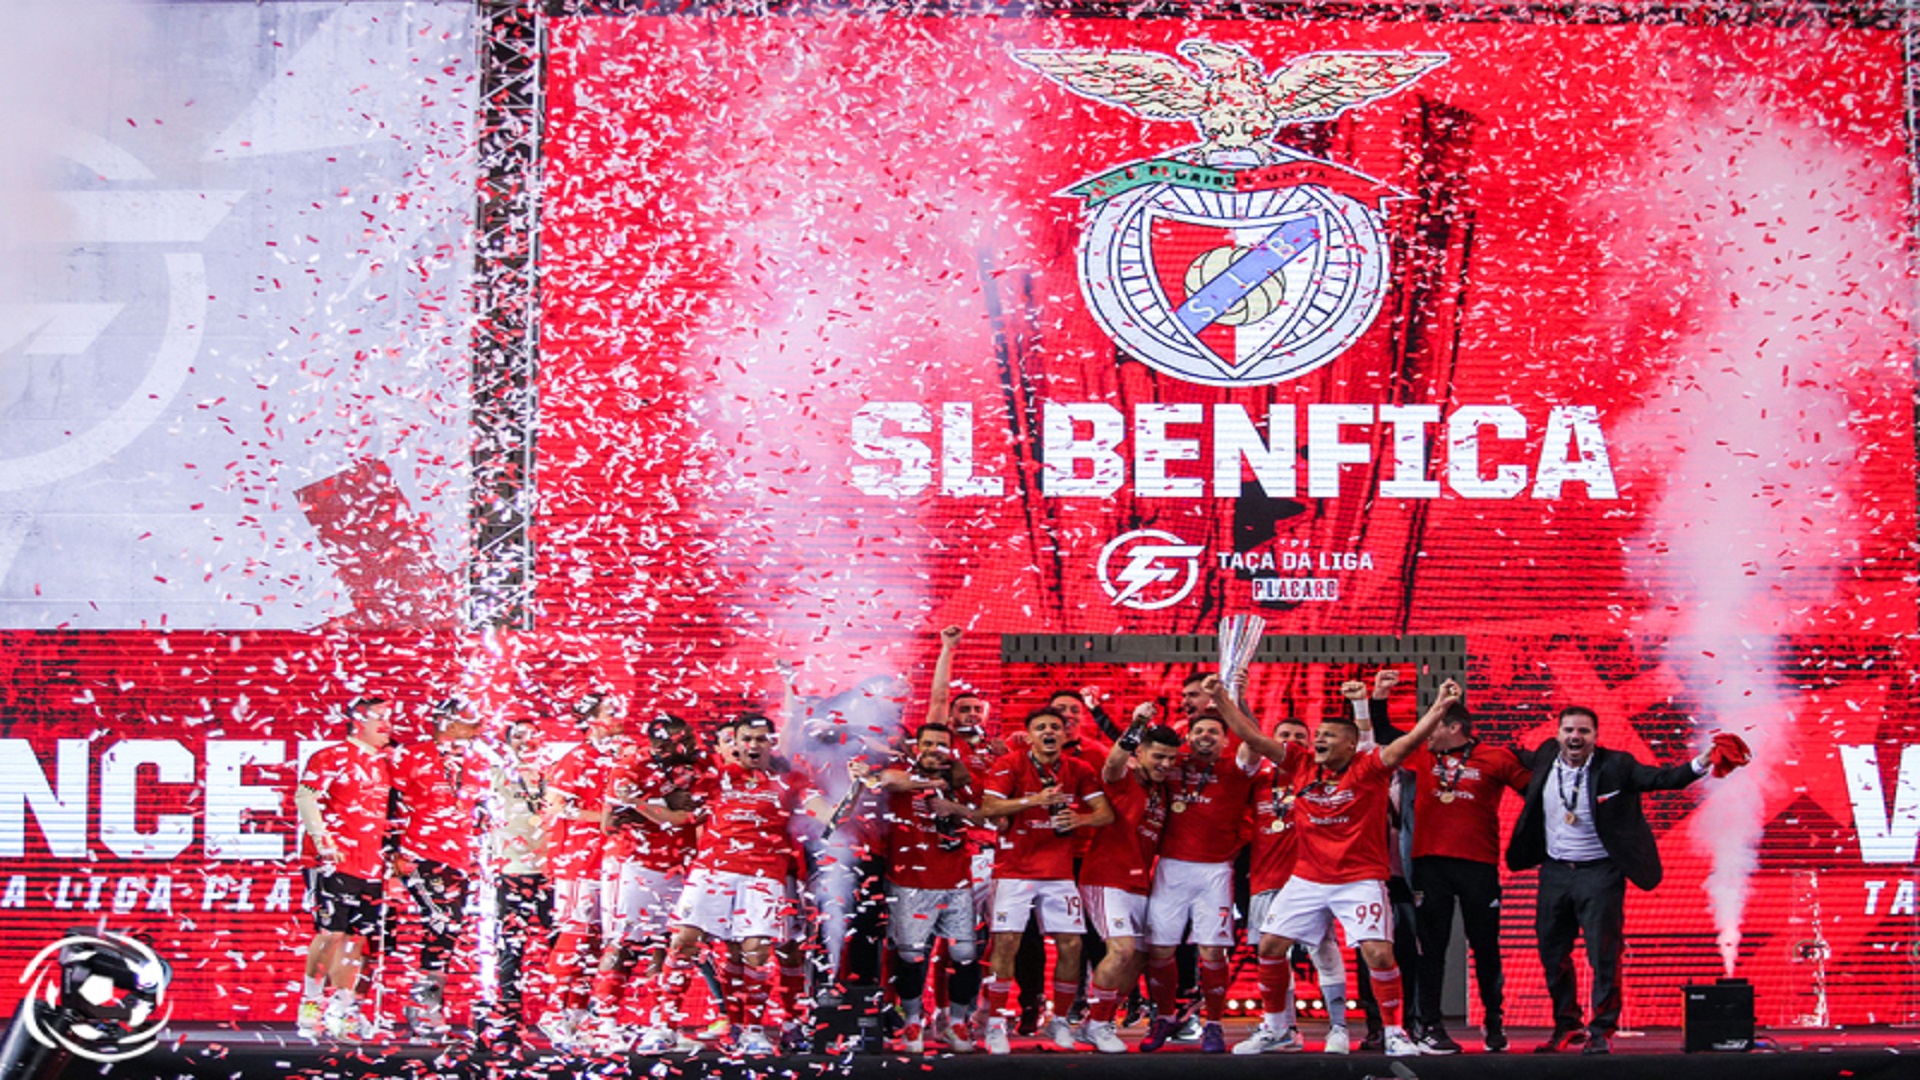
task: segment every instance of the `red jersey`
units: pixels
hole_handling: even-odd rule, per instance
[[[1160,856],[1198,863],[1217,863],[1232,861],[1241,846],[1248,796],[1253,781],[1231,755],[1218,756],[1209,763],[1200,762],[1184,753],[1168,783],[1173,810],[1160,846]]]
[[[487,786],[487,777],[476,754],[469,751],[446,755],[438,743],[427,741],[401,748],[395,756],[392,768],[393,789],[397,799],[397,819],[401,824],[400,850],[409,858],[436,862],[470,873],[477,867],[476,840],[479,832],[478,807]]]
[[[556,794],[566,797],[565,805],[579,816],[556,815],[548,824],[548,875],[554,881],[596,879],[600,876],[604,835],[600,823],[613,769],[624,744],[612,743],[601,749],[589,740],[568,751],[554,766],[546,781],[549,798]]]
[[[606,862],[613,865],[633,858],[648,870],[670,873],[683,869],[690,860],[698,834],[698,823],[691,819],[679,827],[641,819],[626,819],[607,833],[603,855]],[[615,806],[649,806],[665,810],[669,797],[684,793],[691,797],[701,779],[702,767],[699,763],[663,765],[656,759],[638,749],[617,759],[610,777],[609,797]]]
[[[1443,754],[1435,754],[1424,745],[1415,749],[1402,765],[1415,775],[1413,857],[1443,856],[1496,865],[1500,862],[1498,809],[1503,786],[1524,796],[1532,773],[1511,751],[1472,742]]]
[[[392,783],[391,763],[388,755],[354,739],[320,748],[308,759],[298,784],[318,794],[322,825],[339,858],[332,866],[335,871],[366,880],[382,880],[386,876],[384,841],[389,829],[389,801]],[[317,865],[320,861],[312,836],[307,837],[307,852]]]
[[[1388,828],[1389,790],[1395,771],[1383,764],[1378,747],[1356,753],[1347,768],[1337,775],[1314,764],[1311,750],[1291,744],[1280,766],[1282,774],[1293,771],[1300,788],[1292,812],[1299,834],[1295,876],[1324,885],[1389,880]]]
[[[885,846],[888,865],[887,880],[896,885],[916,889],[939,890],[965,888],[970,884],[971,855],[962,822],[941,830],[928,802],[935,792],[887,792],[885,818],[887,828]],[[978,801],[969,785],[940,796],[969,806]],[[926,776],[911,768],[907,774],[920,780]]]
[[[793,814],[818,795],[801,774],[792,770],[776,773],[765,770],[751,770],[727,761],[707,776],[703,791],[709,819],[693,864],[697,868],[782,880],[792,875],[794,842],[788,830]]]
[[[1103,790],[1114,813],[1114,822],[1094,832],[1092,844],[1082,866],[1081,885],[1114,888],[1145,896],[1151,889],[1154,862],[1169,815],[1170,798],[1166,784],[1148,781],[1136,770],[1129,767],[1128,774],[1115,784],[1103,784]]]
[[[1253,832],[1250,861],[1250,892],[1255,895],[1281,888],[1294,874],[1298,851],[1299,832],[1293,812],[1300,782],[1298,769],[1286,774],[1271,761],[1262,760],[1262,766],[1255,775],[1249,795]]]
[[[1089,831],[1078,829],[1064,836],[1055,832],[1050,818],[1054,808],[1033,805],[1010,816],[995,862],[995,878],[1031,880],[1072,880],[1076,834]],[[1004,799],[1013,799],[1035,794],[1054,784],[1072,797],[1066,808],[1077,813],[1088,813],[1091,799],[1103,798],[1098,777],[1078,759],[1062,755],[1049,767],[1038,766],[1030,753],[1022,749],[1001,757],[982,786],[984,794]]]

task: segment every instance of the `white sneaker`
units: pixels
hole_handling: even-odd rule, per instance
[[[1390,1026],[1385,1029],[1384,1040],[1386,1056],[1395,1057],[1420,1056],[1424,1052],[1419,1043],[1412,1039],[1402,1027]]]
[[[1347,1027],[1343,1025],[1330,1025],[1325,1040],[1323,1052],[1332,1055],[1346,1055],[1350,1053],[1351,1047],[1350,1038]]]
[[[374,1030],[361,1013],[357,1003],[343,1003],[342,999],[336,998],[326,1008],[322,1020],[326,1034],[337,1039],[362,1040],[372,1037]]]
[[[664,1027],[651,1027],[642,1034],[636,1047],[636,1052],[642,1055],[653,1056],[668,1054],[674,1051],[679,1040],[676,1032]]]
[[[757,1057],[774,1056],[775,1047],[765,1034],[764,1029],[758,1026],[744,1026],[735,1048],[738,1055],[744,1057]]]
[[[598,1025],[594,1037],[593,1046],[596,1053],[606,1055],[617,1055],[626,1053],[633,1046],[634,1038],[632,1033],[611,1019],[605,1019]]]
[[[304,1000],[300,1003],[297,1018],[297,1033],[303,1037],[314,1038],[320,1029],[326,1005],[317,1000]]]
[[[1266,1053],[1302,1052],[1305,1048],[1296,1028],[1289,1028],[1283,1033],[1277,1033],[1263,1024],[1255,1030],[1252,1036],[1234,1046],[1232,1052],[1237,1055],[1254,1055]]]
[[[1204,1032],[1204,1024],[1197,1012],[1188,1018],[1183,1026],[1172,1036],[1170,1041],[1178,1043],[1197,1043],[1202,1040]]]
[[[565,1014],[557,1011],[547,1013],[540,1018],[536,1025],[539,1031],[546,1037],[553,1049],[563,1051],[572,1050],[575,1032],[573,1026]]]
[[[951,1052],[958,1054],[972,1053],[976,1048],[971,1036],[971,1024],[967,1021],[952,1021],[950,1017],[945,1029],[944,1041]]]
[[[1100,1022],[1089,1020],[1082,1026],[1082,1037],[1101,1053],[1127,1053],[1129,1046],[1118,1036],[1116,1024],[1112,1021]]]
[[[995,1016],[988,1020],[985,1035],[985,1045],[989,1055],[1010,1055],[1010,1044],[1006,1018],[999,1016]]]
[[[1049,1022],[1045,1034],[1060,1051],[1073,1051],[1079,1049],[1080,1045],[1072,1024],[1062,1017],[1056,1017]]]
[[[924,1052],[925,1047],[923,1025],[919,1022],[909,1022],[902,1031],[900,1041],[901,1052],[909,1054],[919,1054]]]

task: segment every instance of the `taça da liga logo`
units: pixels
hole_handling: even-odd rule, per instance
[[[1097,566],[1099,580],[1114,604],[1141,610],[1157,610],[1178,603],[1192,592],[1199,578],[1199,558],[1204,550],[1202,545],[1188,543],[1178,536],[1161,530],[1138,529],[1117,537],[1103,548]]]
[[[1349,168],[1273,144],[1273,135],[1287,125],[1332,119],[1355,106],[1396,93],[1448,59],[1445,53],[1324,51],[1295,58],[1271,74],[1242,47],[1193,38],[1176,49],[1197,71],[1164,53],[1100,49],[1015,50],[1014,59],[1090,99],[1125,108],[1146,119],[1194,122],[1204,141],[1095,175],[1062,193],[1083,200],[1088,214],[1077,260],[1082,291],[1094,318],[1115,342],[1142,362],[1185,381],[1218,386],[1257,386],[1293,378],[1328,363],[1354,344],[1378,316],[1390,273],[1381,204],[1399,194],[1387,185]]]
[[[41,1044],[93,1062],[112,1063],[130,1060],[152,1050],[170,1017],[171,1006],[164,998],[170,972],[167,964],[143,941],[102,929],[96,932],[76,931],[47,946],[35,955],[19,978],[26,988],[23,1018],[30,1036]]]

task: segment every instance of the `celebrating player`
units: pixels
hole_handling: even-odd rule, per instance
[[[1358,752],[1359,727],[1345,718],[1324,719],[1315,733],[1311,756],[1298,745],[1267,738],[1233,700],[1215,677],[1205,687],[1236,735],[1274,762],[1281,777],[1305,770],[1292,812],[1300,832],[1296,872],[1276,897],[1262,925],[1258,948],[1262,996],[1270,1012],[1290,995],[1291,970],[1284,962],[1295,940],[1315,946],[1327,938],[1333,919],[1339,919],[1349,941],[1357,943],[1373,979],[1386,1026],[1385,1050],[1391,1056],[1415,1056],[1422,1051],[1401,1026],[1401,978],[1392,953],[1392,914],[1386,886],[1388,790],[1395,770],[1437,727],[1450,705],[1462,697],[1460,686],[1450,680],[1443,684],[1434,702],[1411,731],[1385,746]]]
[[[295,799],[313,862],[306,873],[315,929],[309,950],[298,1023],[300,1033],[311,1036],[321,1026],[334,1037],[364,1038],[372,1030],[358,1009],[356,991],[367,943],[380,929],[386,865],[385,843],[389,828],[391,705],[383,698],[362,697],[347,706],[348,738],[314,752],[302,770]],[[322,1009],[323,979],[334,991]]]
[[[1027,748],[1008,753],[996,765],[983,787],[982,812],[986,817],[1011,819],[996,861],[992,920],[991,975],[985,985],[989,1013],[985,1041],[990,1054],[1009,1054],[1008,1007],[1015,957],[1025,925],[1037,907],[1042,932],[1052,936],[1056,950],[1053,991],[1054,1017],[1047,1032],[1057,1047],[1070,1051],[1079,1045],[1066,1017],[1080,986],[1081,934],[1086,930],[1072,864],[1077,831],[1107,825],[1113,818],[1097,777],[1079,760],[1062,756],[1067,723],[1058,712],[1043,708],[1026,719]]]
[[[555,766],[547,781],[546,799],[549,839],[549,874],[554,890],[554,921],[559,929],[546,968],[555,985],[556,1000],[550,1001],[538,1026],[556,1048],[570,1049],[588,1015],[587,1006],[601,920],[601,870],[604,836],[602,825],[610,777],[624,745],[624,718],[619,701],[606,692],[586,694],[574,708],[585,728],[588,740],[568,752]]]
[[[434,707],[432,739],[403,747],[395,757],[393,772],[395,823],[401,840],[394,868],[417,905],[424,924],[419,956],[420,969],[406,1013],[413,1034],[432,1039],[449,1031],[443,1004],[449,965],[466,920],[466,909],[476,863],[476,832],[479,822],[478,810],[486,783],[480,762],[469,751],[479,728],[477,719],[462,700],[453,697]]]

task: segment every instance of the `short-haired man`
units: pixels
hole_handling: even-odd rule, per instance
[[[298,1022],[301,1033],[310,1036],[322,1027],[333,1037],[363,1038],[372,1030],[359,1011],[356,992],[367,944],[379,933],[382,919],[392,776],[390,754],[392,705],[382,697],[361,697],[346,706],[348,739],[317,750],[302,768],[295,799],[312,862],[305,873],[315,932],[310,944]],[[323,984],[332,986],[332,998],[322,1007]]]
[[[492,849],[497,927],[496,975],[500,1025],[516,1029],[523,1021],[522,963],[534,931],[551,931],[552,890],[547,877],[547,837],[544,817],[545,777],[538,760],[539,732],[536,721],[518,718],[508,726],[503,760],[492,770]]]
[[[1314,947],[1327,938],[1337,918],[1350,942],[1357,943],[1373,980],[1385,1024],[1385,1048],[1388,1056],[1418,1056],[1422,1051],[1401,1026],[1402,982],[1392,949],[1392,915],[1388,889],[1388,794],[1394,774],[1409,753],[1429,736],[1450,704],[1461,697],[1460,687],[1450,680],[1442,685],[1435,701],[1411,731],[1386,745],[1359,752],[1359,726],[1344,718],[1325,718],[1314,735],[1312,752],[1267,738],[1236,704],[1218,679],[1211,679],[1208,691],[1236,734],[1272,760],[1284,776],[1309,769],[1292,811],[1301,830],[1295,876],[1280,891],[1262,925],[1258,950],[1263,1000],[1274,1003],[1290,992],[1291,970],[1284,962],[1296,940]]]
[[[1251,896],[1247,923],[1255,940],[1283,886],[1292,878],[1297,862],[1299,833],[1293,812],[1307,769],[1286,774],[1244,740],[1236,752],[1241,767],[1258,767],[1249,797],[1253,827],[1249,880]],[[1343,1054],[1351,1048],[1346,1024],[1346,969],[1339,941],[1331,934],[1309,951],[1329,1017],[1328,1051]],[[1300,1051],[1306,1049],[1297,1029],[1295,995],[1283,987],[1278,995],[1263,1001],[1263,1022],[1249,1038],[1233,1046],[1236,1055]],[[1289,715],[1275,722],[1271,737],[1275,742],[1295,745],[1306,751],[1312,742],[1306,723]],[[1260,965],[1287,964],[1290,958],[1260,959]],[[1264,977],[1261,986],[1276,985],[1276,979]]]
[[[1597,747],[1598,715],[1582,705],[1561,709],[1556,738],[1545,741],[1530,757],[1532,774],[1506,855],[1509,870],[1540,869],[1535,928],[1554,1018],[1554,1032],[1535,1052],[1560,1052],[1585,1042],[1584,1053],[1608,1054],[1621,1011],[1620,960],[1624,945],[1624,901],[1628,882],[1646,891],[1655,888],[1664,876],[1657,843],[1641,807],[1641,792],[1683,789],[1711,771],[1719,777],[1747,762],[1746,746],[1734,735],[1717,734],[1708,750],[1685,762],[1662,768],[1642,764],[1629,753]],[[1583,1028],[1571,952],[1576,937],[1584,937],[1592,976],[1593,1014]]]
[[[864,788],[854,782],[838,805],[832,805],[773,753],[775,730],[771,719],[754,716],[741,719],[735,731],[737,762],[721,763],[700,792],[707,818],[685,886],[671,916],[674,930],[659,989],[669,1011],[682,999],[703,943],[710,937],[728,943],[727,981],[737,974],[739,985],[724,988],[727,997],[739,1000],[742,1022],[735,1048],[741,1055],[762,1056],[776,1053],[763,1021],[771,995],[771,973],[767,970],[773,942],[786,937],[794,863],[790,827],[794,813],[806,813],[832,829],[839,824]]]
[[[1026,922],[1037,910],[1041,931],[1053,938],[1056,950],[1053,991],[1054,1015],[1047,1034],[1061,1050],[1074,1050],[1079,1045],[1066,1017],[1080,986],[1081,935],[1086,929],[1072,863],[1078,830],[1101,828],[1113,819],[1097,776],[1077,759],[1063,756],[1067,722],[1058,712],[1043,708],[1026,719],[1027,746],[1001,758],[983,785],[982,814],[989,818],[1010,818],[996,861],[990,975],[985,987],[988,1018],[985,1041],[990,1054],[1010,1053],[1007,1007],[1015,957]]]
[[[466,924],[466,910],[477,865],[476,838],[480,821],[480,805],[488,784],[483,763],[470,750],[480,722],[461,698],[449,698],[436,705],[432,715],[433,731],[430,739],[400,748],[393,761],[394,813],[400,842],[393,866],[419,910],[423,922],[418,973],[405,1014],[413,1034],[425,1038],[443,1037],[449,1030],[444,1005],[449,966]]]
[[[625,717],[620,701],[609,693],[597,692],[584,696],[573,709],[588,738],[556,762],[547,779],[546,800],[549,840],[549,874],[554,892],[554,920],[558,930],[547,964],[555,995],[538,1025],[556,1049],[568,1050],[584,1035],[601,923],[601,877],[606,799],[614,766],[625,749]]]
[[[1453,1054],[1462,1049],[1445,1031],[1440,1002],[1456,901],[1459,906],[1484,1013],[1485,1046],[1489,1053],[1505,1050],[1503,977],[1500,954],[1499,805],[1503,789],[1525,794],[1531,774],[1510,749],[1483,744],[1474,735],[1473,717],[1462,702],[1450,708],[1426,743],[1412,752],[1403,765],[1415,778],[1410,884],[1416,897],[1416,924],[1420,947],[1416,999],[1421,1045],[1427,1054]]]
[[[1234,943],[1233,862],[1241,846],[1253,769],[1243,767],[1227,755],[1228,733],[1223,717],[1215,710],[1205,710],[1190,719],[1185,750],[1171,779],[1171,814],[1161,838],[1148,911],[1148,982],[1158,1013],[1139,1049],[1150,1052],[1162,1046],[1177,1030],[1174,1014],[1178,987],[1175,951],[1186,940],[1197,946],[1202,1022],[1201,1052],[1222,1053],[1227,1050],[1223,1031],[1228,983],[1228,957]]]
[[[1141,944],[1146,931],[1154,864],[1173,798],[1169,789],[1180,747],[1180,737],[1167,726],[1150,726],[1155,707],[1148,703],[1135,710],[1132,726],[1115,742],[1100,777],[1114,820],[1096,831],[1081,871],[1080,889],[1089,921],[1104,938],[1106,952],[1092,974],[1088,996],[1089,1014],[1081,1033],[1103,1053],[1125,1053],[1127,1046],[1118,1036],[1115,1017],[1122,999],[1136,984],[1145,963]]]
[[[972,1051],[969,1024],[980,984],[978,926],[965,828],[977,815],[973,781],[965,763],[955,755],[952,731],[946,725],[928,722],[917,730],[907,758],[881,771],[878,789],[885,794],[887,936],[894,955],[892,984],[905,1021],[900,1040],[904,1053],[924,1051],[924,998],[928,962],[936,941],[944,941],[955,969],[950,982],[950,1015],[944,1040],[955,1053]]]

